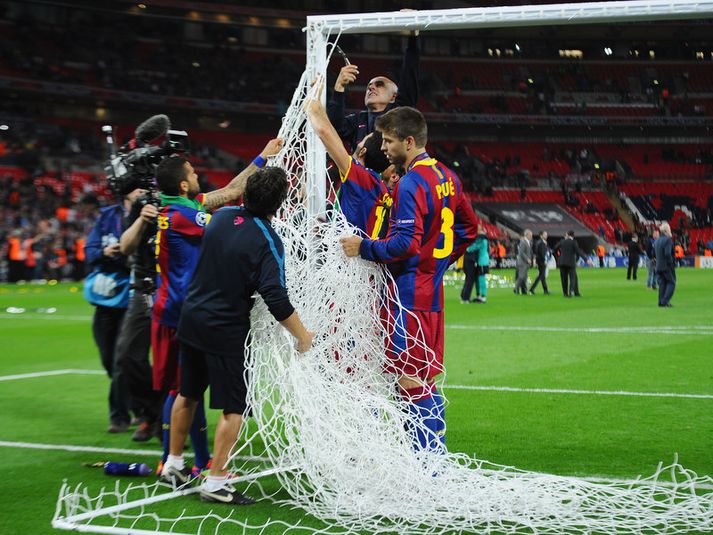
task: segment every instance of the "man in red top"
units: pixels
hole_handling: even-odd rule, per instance
[[[442,399],[435,388],[434,377],[443,371],[444,322],[443,317],[443,276],[448,266],[457,260],[477,237],[477,220],[457,174],[426,154],[427,126],[423,115],[414,108],[402,107],[391,110],[376,120],[376,128],[383,136],[382,148],[393,165],[405,167],[406,172],[394,191],[394,201],[389,230],[386,239],[372,240],[354,236],[341,239],[346,256],[357,256],[388,265],[394,277],[401,305],[390,310],[395,322],[388,352],[393,372],[399,374],[399,385],[414,420],[423,422],[412,430],[416,449],[443,450],[445,437]],[[413,342],[422,338],[426,346]]]

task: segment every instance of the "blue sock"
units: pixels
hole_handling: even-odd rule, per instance
[[[414,450],[419,451],[427,449],[432,451],[445,452],[438,433],[439,421],[443,421],[439,417],[439,410],[433,396],[429,394],[417,401],[412,401],[407,404],[410,414],[413,420],[423,425],[409,426],[412,435]]]
[[[192,425],[189,432],[195,456],[194,463],[199,469],[205,469],[210,459],[208,444],[207,425],[204,401],[202,398],[197,404]]]
[[[170,425],[172,408],[176,398],[176,393],[171,390],[167,396],[163,406],[162,419],[163,450],[162,462],[165,463],[169,454],[170,442]]]
[[[446,431],[445,414],[444,399],[434,384],[431,395],[437,408],[436,429],[436,433],[443,447],[445,448],[446,442]]]

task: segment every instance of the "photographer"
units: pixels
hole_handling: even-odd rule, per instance
[[[156,240],[157,276],[158,289],[152,319],[152,343],[154,359],[154,389],[168,393],[163,409],[164,449],[163,463],[167,460],[169,446],[171,409],[175,400],[179,384],[179,364],[176,331],[185,294],[194,272],[203,234],[210,217],[206,211],[239,199],[245,189],[247,178],[265,164],[267,158],[276,155],[282,147],[282,139],[272,139],[265,147],[259,156],[224,188],[204,194],[200,193],[198,178],[191,164],[183,157],[175,156],[164,159],[156,169],[156,179],[161,195],[161,208],[158,218],[158,231]],[[207,467],[209,459],[204,405],[201,401],[198,405],[190,434],[195,456],[195,469],[199,471]]]
[[[154,255],[157,209],[151,202],[156,202],[146,190],[142,190],[142,196],[133,203],[126,222],[128,227],[121,237],[119,245],[122,254],[130,257],[132,293],[116,347],[116,357],[125,378],[135,412],[142,421],[132,437],[133,440],[141,442],[149,440],[153,436],[160,437],[160,394],[152,390],[152,371],[149,359],[149,351],[151,340],[151,311],[155,286],[155,255]]]

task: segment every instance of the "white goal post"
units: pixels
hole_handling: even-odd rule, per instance
[[[596,2],[473,8],[418,11],[383,12],[355,14],[308,16],[305,30],[307,35],[306,67],[309,79],[315,79],[318,75],[326,73],[327,61],[329,53],[328,38],[342,34],[398,32],[408,30],[441,30],[605,23],[705,18],[713,16],[713,0],[689,1],[653,0],[632,0],[628,1]],[[323,146],[308,126],[306,169],[309,178],[308,191],[308,209],[313,216],[325,212],[326,196],[325,156]]]

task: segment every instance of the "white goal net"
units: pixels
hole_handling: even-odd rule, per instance
[[[458,532],[537,533],[675,533],[713,530],[713,480],[685,470],[677,463],[655,469],[649,478],[618,484],[595,483],[581,479],[528,472],[460,454],[414,449],[412,435],[422,423],[413,419],[398,392],[396,376],[383,372],[387,362],[386,341],[399,326],[383,311],[400,308],[398,295],[392,293],[388,272],[374,264],[344,257],[338,238],[358,232],[347,224],[341,213],[329,210],[325,201],[334,193],[325,178],[325,151],[308,126],[302,106],[312,90],[311,81],[324,74],[333,43],[343,33],[517,25],[559,24],[699,16],[713,13],[713,2],[624,2],[315,17],[308,20],[308,63],[279,133],[285,140],[285,149],[273,163],[287,169],[292,182],[292,194],[274,225],[285,243],[287,282],[291,299],[306,325],[317,333],[313,350],[304,356],[297,355],[292,338],[272,319],[262,301],[255,305],[247,370],[251,415],[234,449],[230,464],[246,483],[248,495],[302,510],[316,519],[316,523],[250,522],[248,508],[237,512],[220,509],[201,515],[162,513],[161,502],[195,492],[195,488],[176,492],[158,484],[91,492],[82,486],[61,488],[53,524],[57,528],[99,533],[384,533],[437,534]],[[282,493],[262,483],[264,475],[277,478]],[[412,348],[425,345],[418,335],[407,340]]]

